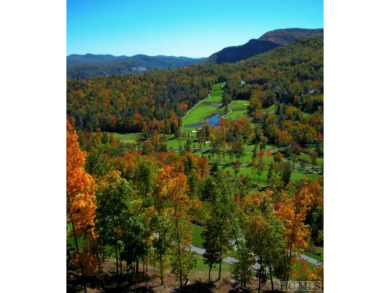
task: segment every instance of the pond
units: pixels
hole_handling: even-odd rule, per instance
[[[186,125],[183,127],[190,128],[199,128],[203,126],[205,124],[201,123],[197,123],[197,124]]]
[[[212,116],[205,119],[205,120],[209,122],[209,125],[214,127],[220,120],[220,114],[216,114]]]
[[[205,119],[208,123],[210,126],[214,127],[220,120],[220,114],[216,114],[211,116]],[[202,127],[205,123],[198,123],[196,124],[187,125],[184,127],[189,128],[198,128]]]

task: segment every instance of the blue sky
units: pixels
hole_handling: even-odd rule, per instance
[[[267,31],[282,28],[323,28],[323,0],[250,0],[234,1],[198,0],[194,1],[150,0],[67,0],[67,54],[106,54],[131,56],[136,54],[199,57],[205,57],[228,46],[244,44],[250,39],[259,37]]]

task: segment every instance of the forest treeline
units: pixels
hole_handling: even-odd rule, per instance
[[[143,72],[167,69],[174,69],[176,68],[200,63],[205,58],[194,58],[165,56],[156,56],[138,55],[130,56],[94,55],[93,54],[79,55],[74,54],[67,56],[67,79],[84,79],[98,77],[143,73]]]
[[[261,119],[260,109],[276,104],[283,103],[308,114],[304,117],[299,113],[290,113],[295,120],[308,124],[310,119],[321,119],[323,98],[323,37],[317,37],[300,40],[291,45],[275,49],[271,51],[234,64],[210,65],[199,65],[173,70],[151,72],[142,74],[90,79],[84,81],[76,80],[67,82],[67,117],[73,119],[76,127],[93,131],[97,130],[113,132],[136,132],[147,131],[153,133],[153,129],[166,134],[174,133],[181,124],[181,119],[187,110],[206,97],[215,83],[226,81],[226,95],[224,100],[227,105],[232,99],[241,99],[252,100],[251,112],[257,120]],[[315,118],[310,117],[316,113]],[[283,124],[284,120],[277,123]]]

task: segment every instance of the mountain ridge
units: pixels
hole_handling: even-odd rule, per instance
[[[67,79],[82,79],[107,76],[133,74],[156,70],[172,69],[201,63],[206,58],[193,58],[181,56],[166,56],[164,55],[150,56],[142,54],[138,54],[130,57],[125,55],[115,56],[108,54],[93,54],[89,53],[84,55],[76,54],[67,55]]]
[[[245,60],[253,56],[263,53],[280,46],[282,46],[278,44],[270,41],[264,40],[252,39],[243,45],[233,46],[227,47],[213,54],[204,61],[205,64],[210,64],[233,63],[241,60]]]
[[[323,35],[323,29],[313,29],[291,28],[286,29],[279,29],[267,32],[257,39],[252,39],[243,45],[227,47],[209,56],[203,63],[208,64],[212,64],[233,63],[238,61],[245,60],[256,55],[264,53],[275,48],[291,44],[302,38]]]
[[[271,31],[267,32],[258,38],[258,40],[267,40],[282,45],[287,45],[292,43],[299,39],[316,36],[323,35],[323,29],[319,28],[320,29],[311,29],[293,28],[290,28],[286,29],[278,29]]]
[[[323,29],[286,28],[288,29],[278,29],[264,33],[263,35],[256,39],[250,39],[246,44],[235,46],[229,46],[211,55],[207,58],[193,58],[182,56],[169,56],[161,55],[151,56],[143,54],[138,54],[130,57],[125,55],[117,56],[109,54],[94,54],[88,53],[83,55],[77,54],[72,54],[67,57],[67,79],[84,79],[98,77],[121,75],[141,73],[156,70],[163,70],[199,64],[211,64],[234,63],[264,53],[273,49],[291,44],[300,39],[308,37],[319,36],[323,36]]]

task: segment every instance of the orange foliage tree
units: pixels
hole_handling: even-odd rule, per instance
[[[194,266],[196,262],[192,255],[190,249],[192,238],[192,228],[190,218],[192,209],[200,209],[201,203],[197,198],[191,201],[189,197],[186,193],[189,189],[186,177],[182,172],[176,172],[172,166],[167,165],[158,170],[158,175],[157,180],[154,186],[155,190],[155,199],[157,208],[160,212],[167,215],[172,227],[168,237],[169,245],[172,245],[172,271],[179,279],[181,288],[183,284],[183,280]]]
[[[97,272],[96,260],[91,251],[96,239],[95,228],[95,209],[96,211],[95,194],[96,186],[93,178],[84,170],[84,164],[86,157],[86,153],[80,150],[77,140],[77,135],[69,121],[67,121],[67,209],[67,222],[71,224],[72,232],[67,236],[74,237],[77,255],[76,256],[79,260],[80,268],[83,275],[92,275]],[[78,238],[84,236],[84,248],[82,252],[78,243]]]
[[[285,235],[285,239],[287,246],[287,254],[288,268],[286,274],[286,281],[288,279],[293,263],[295,263],[298,255],[302,253],[302,249],[308,245],[305,239],[309,233],[307,225],[304,222],[308,213],[317,199],[320,187],[319,187],[318,183],[313,182],[309,183],[305,178],[301,183],[293,194],[289,197],[282,191],[282,203],[278,204],[278,208],[275,209],[275,213],[283,222],[286,228]]]

